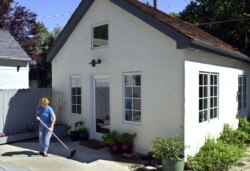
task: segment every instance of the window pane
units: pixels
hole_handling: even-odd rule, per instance
[[[212,97],[210,100],[210,106],[211,108],[214,107],[214,101]]]
[[[214,79],[213,75],[210,75],[210,85],[214,85]]]
[[[214,109],[210,109],[210,118],[214,118]]]
[[[76,96],[72,96],[72,104],[76,104]]]
[[[218,85],[218,75],[214,75],[214,85]]]
[[[246,76],[244,76],[243,79],[243,85],[246,85]]]
[[[238,104],[238,109],[241,110],[242,108],[242,103],[240,101]]]
[[[141,86],[141,76],[139,75],[135,75],[134,78],[134,85],[137,86]]]
[[[199,98],[205,97],[203,95],[203,87],[199,87]]]
[[[76,98],[77,100],[76,104],[81,105],[81,96],[77,96]]]
[[[214,87],[214,96],[218,96],[217,87],[218,86]]]
[[[77,95],[81,95],[81,87],[77,87],[76,89],[77,93]]]
[[[207,109],[208,105],[208,100],[206,99],[204,99],[204,109]]]
[[[207,121],[207,115],[208,111],[206,109],[204,112],[204,121]]]
[[[133,102],[133,110],[141,110],[141,100],[139,99],[134,99]]]
[[[125,87],[125,98],[130,97],[132,97],[132,88],[130,87]]]
[[[75,113],[80,114],[81,114],[81,106],[79,105],[77,105],[77,110],[76,108],[77,112]]]
[[[203,106],[203,100],[201,98],[199,101],[199,110],[203,110],[204,109]]]
[[[97,26],[99,27],[94,27],[93,32],[94,36],[93,34],[93,47],[98,47],[108,45],[108,25],[106,24],[107,25]]]
[[[199,112],[199,122],[203,122],[203,112]]]
[[[133,76],[131,75],[125,75],[124,78],[124,86],[132,86],[133,84]]]
[[[72,95],[76,95],[76,88],[71,88]]]
[[[128,121],[132,121],[132,110],[125,110],[125,120]]]
[[[242,93],[242,86],[239,87],[239,92]]]
[[[199,74],[199,85],[203,85],[203,75],[201,74]]]
[[[208,75],[204,75],[204,85],[208,85]]]
[[[76,105],[72,105],[72,113],[76,113]]]
[[[240,75],[238,78],[238,84],[240,85],[242,81],[242,77]]]
[[[210,88],[210,96],[214,96],[213,89],[214,91],[214,87],[212,85]]]
[[[216,118],[218,116],[217,111],[218,111],[216,107],[214,110],[214,118]]]
[[[204,87],[204,97],[208,97],[208,87]]]
[[[217,107],[218,105],[218,98],[216,96],[214,99],[214,107]]]
[[[133,121],[136,122],[141,122],[141,112],[139,111],[134,111],[133,114]]]
[[[130,98],[125,98],[125,109],[132,109],[132,99]]]
[[[133,90],[133,97],[136,98],[141,98],[141,87],[134,87]]]

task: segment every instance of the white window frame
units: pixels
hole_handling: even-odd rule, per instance
[[[94,49],[104,48],[109,46],[110,37],[109,24],[107,21],[105,22],[104,22],[97,24],[91,26],[91,48]],[[108,36],[107,45],[100,46],[98,47],[94,47],[94,28],[101,26],[104,26],[102,25],[107,25],[108,29]]]
[[[82,114],[82,109],[83,111],[82,106],[82,80],[81,75],[70,75],[70,110],[73,115],[78,115],[78,116]],[[75,95],[72,94],[72,88],[80,88],[80,94],[77,93],[79,93],[78,90],[77,90]],[[73,96],[74,96],[76,103],[74,105],[73,102]],[[80,103],[76,102],[79,101],[76,99],[79,98],[80,96]],[[78,108],[77,110],[78,105],[80,108],[80,112],[78,112]],[[75,110],[73,110],[73,105],[75,108]],[[74,112],[75,111],[77,112]]]
[[[239,75],[238,78],[238,110],[245,110],[247,105],[246,106],[247,102],[247,75]]]
[[[219,75],[218,73],[206,72],[199,72],[199,109],[198,122],[201,123],[208,122],[212,120],[213,119],[219,118]],[[200,76],[202,76],[202,85],[200,82]],[[205,78],[206,75],[206,80]]]
[[[123,98],[122,96],[123,100],[122,100],[123,102],[123,119],[124,123],[134,124],[141,125],[142,123],[142,73],[140,72],[127,72],[125,73],[122,74],[123,85],[122,83],[123,93]],[[136,88],[140,88],[140,97],[132,97],[132,101],[135,100],[140,100],[140,105],[139,103],[140,109],[141,110],[137,110],[131,109],[132,110],[132,117],[131,121],[127,120],[126,119],[126,108],[125,103],[127,99],[127,97],[125,97],[125,88],[127,87],[131,87],[132,89],[132,96],[133,94],[133,89]],[[136,75],[140,75],[140,86],[131,85],[129,86],[125,85],[125,76],[134,76]],[[133,120],[134,113],[133,112],[140,112],[140,121],[138,122]],[[133,105],[133,102],[132,103]]]

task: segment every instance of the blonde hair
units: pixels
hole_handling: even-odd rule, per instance
[[[44,97],[43,96],[40,100],[40,105],[43,104],[48,105],[49,103],[49,102],[48,98]]]

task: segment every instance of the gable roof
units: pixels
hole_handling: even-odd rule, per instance
[[[0,30],[0,59],[17,60],[26,61],[30,61],[31,59],[23,49],[13,37],[8,31]]]
[[[230,45],[217,38],[206,32],[191,24],[174,17],[168,15],[163,12],[142,3],[137,0],[109,0],[112,2],[133,15],[145,22],[169,37],[173,38],[177,43],[177,49],[193,48],[223,56],[229,58],[247,62],[250,62],[250,59],[245,55],[235,49]],[[89,8],[95,0],[82,0],[82,1],[74,13],[61,33],[58,38],[53,47],[50,51],[47,57],[47,61],[52,61],[58,52],[72,32],[77,25],[83,17]]]

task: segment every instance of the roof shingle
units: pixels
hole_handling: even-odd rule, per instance
[[[30,58],[20,45],[18,43],[8,31],[5,31],[0,29],[0,58],[11,59],[30,60]]]
[[[248,57],[237,50],[230,45],[219,39],[204,31],[200,29],[196,26],[192,24],[186,22],[182,20],[175,17],[169,15],[163,12],[145,4],[140,2],[137,0],[124,0],[127,2],[145,13],[155,19],[174,29],[184,35],[191,39],[204,44],[218,48],[236,55],[246,59],[249,60],[249,58]]]
[[[176,40],[177,44],[177,48],[181,49],[184,48],[193,48],[202,50],[216,54],[226,57],[246,62],[250,62],[250,58],[235,49],[230,45],[217,38],[193,25],[182,20],[168,15],[165,13],[136,0],[109,0],[113,3],[119,6],[142,20],[175,40]],[[60,49],[67,40],[73,31],[95,0],[82,0],[79,6],[71,17],[67,24],[59,36],[55,43],[55,44],[48,54],[47,59],[48,61],[52,61]]]

